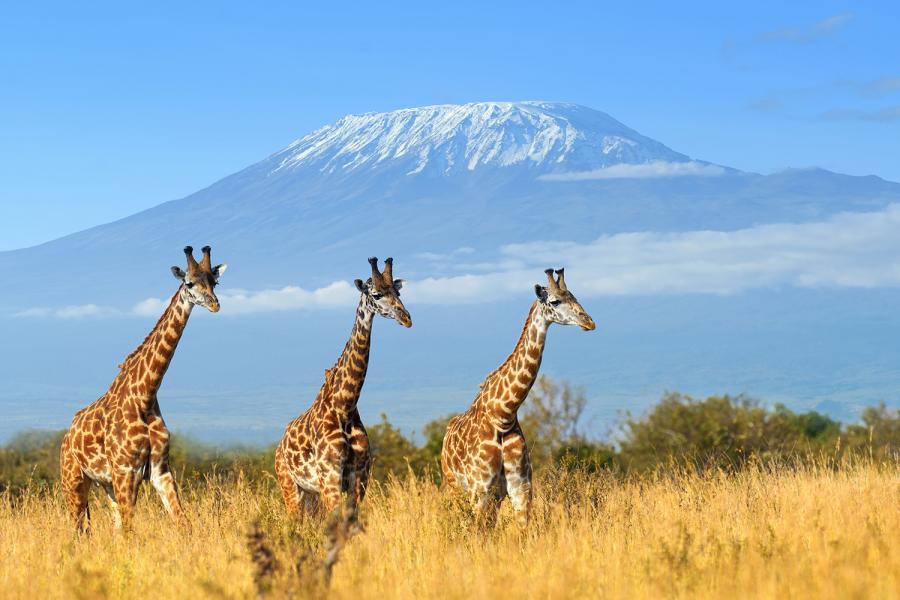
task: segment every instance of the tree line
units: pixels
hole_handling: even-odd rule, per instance
[[[750,397],[722,395],[699,399],[678,393],[666,393],[654,407],[642,415],[625,414],[605,440],[585,433],[584,412],[588,401],[584,391],[541,375],[520,412],[520,423],[527,438],[535,470],[553,466],[591,471],[608,470],[624,474],[641,474],[675,466],[707,469],[739,470],[752,461],[787,463],[823,455],[836,459],[856,455],[879,461],[896,460],[900,454],[900,409],[889,409],[884,403],[863,409],[858,423],[845,424],[816,411],[795,412],[780,404],[769,407]],[[425,424],[419,436],[407,436],[382,413],[380,421],[367,426],[374,458],[373,477],[377,480],[408,473],[440,482],[440,452],[448,415]],[[172,439],[171,462],[183,486],[207,477],[230,477],[267,478],[272,471],[274,448],[234,447],[223,449],[175,434]],[[25,431],[0,448],[0,491],[9,490],[14,493],[23,489],[50,489],[59,477],[58,450],[64,431]]]

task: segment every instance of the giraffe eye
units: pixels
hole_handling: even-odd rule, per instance
[[[186,287],[188,288],[192,288],[194,285],[194,283],[189,281],[187,282],[185,282]]]
[[[373,299],[377,300],[383,297],[383,294],[379,293],[373,293],[372,296]]]
[[[551,306],[553,306],[555,307],[560,305],[562,301],[558,300],[554,300],[550,302]]]

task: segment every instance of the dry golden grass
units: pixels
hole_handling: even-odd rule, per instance
[[[464,505],[428,483],[410,479],[373,487],[360,513],[366,530],[348,541],[334,570],[329,598],[503,597],[718,598],[900,598],[900,470],[897,465],[860,464],[835,470],[820,465],[791,470],[754,468],[735,475],[679,475],[619,481],[610,476],[560,472],[545,474],[539,482],[532,523],[526,534],[519,531],[505,509],[495,531],[478,531]],[[158,598],[255,598],[257,594],[246,534],[256,520],[263,544],[273,550],[277,564],[274,575],[262,579],[271,597],[314,596],[324,591],[315,566],[322,556],[322,523],[295,523],[286,518],[275,485],[238,482],[198,484],[184,493],[194,530],[189,535],[170,526],[157,500],[145,492],[140,500],[133,533],[117,536],[99,493],[92,496],[94,533],[82,538],[74,534],[57,495],[27,494],[14,502],[6,497],[0,507],[0,594],[4,598],[133,598],[148,594]],[[293,566],[304,555],[299,578]]]

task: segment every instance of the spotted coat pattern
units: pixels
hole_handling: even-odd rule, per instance
[[[524,526],[528,522],[532,499],[532,471],[527,444],[516,414],[535,382],[541,363],[548,329],[551,323],[575,324],[588,331],[595,328],[593,320],[565,287],[564,274],[560,268],[558,282],[552,278],[552,270],[547,271],[550,287],[536,286],[537,299],[532,305],[519,339],[512,353],[503,364],[486,378],[469,409],[449,421],[442,448],[441,463],[444,485],[464,491],[484,522],[493,523],[498,504],[508,496],[518,521]]]
[[[349,493],[357,503],[364,499],[371,466],[371,456],[368,436],[357,409],[357,405],[367,372],[373,321],[376,313],[396,320],[403,326],[411,327],[411,318],[399,298],[402,281],[392,279],[392,259],[386,259],[384,274],[377,271],[377,259],[371,257],[372,277],[367,281],[355,280],[361,295],[350,337],[336,364],[325,372],[325,380],[310,408],[287,426],[275,453],[275,469],[288,512],[297,515],[302,509],[312,514],[321,506],[326,511],[331,511],[339,504],[342,494]]]
[[[140,483],[148,478],[157,491],[166,510],[177,521],[186,524],[176,485],[169,467],[169,433],[160,411],[157,394],[194,305],[204,306],[216,313],[220,306],[212,289],[225,266],[209,267],[209,247],[204,247],[204,257],[201,263],[194,261],[188,246],[188,273],[173,266],[173,273],[183,281],[150,334],[121,364],[119,373],[103,396],[75,414],[71,425],[63,439],[60,451],[61,484],[66,505],[79,530],[86,531],[89,524],[88,494],[92,483],[97,483],[104,488],[112,507],[116,528],[127,527],[130,523]]]

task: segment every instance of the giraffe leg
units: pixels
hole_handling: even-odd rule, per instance
[[[340,504],[342,487],[342,468],[329,465],[321,469],[319,478],[320,496],[321,504],[326,513],[330,513]]]
[[[177,485],[166,461],[151,464],[151,483],[157,492],[161,500],[164,507],[171,518],[178,524],[189,528],[190,524],[185,515],[181,505]]]
[[[352,461],[350,482],[348,493],[352,494],[357,505],[364,499],[368,483],[371,464],[371,456],[367,432],[360,419],[358,413],[354,413],[348,438],[352,455]]]
[[[344,483],[344,476],[348,461],[348,444],[344,438],[333,443],[319,463],[318,476],[320,502],[326,513],[331,513],[340,504]]]
[[[502,457],[502,448],[496,440],[482,441],[477,454],[477,462],[474,468],[470,470],[468,478],[471,484],[470,497],[477,515],[477,521],[483,528],[493,528],[496,523],[497,512],[499,507],[499,486],[503,484],[502,475],[503,468]]]
[[[446,433],[443,440],[440,457],[441,477],[441,489],[463,487],[460,473],[463,471],[460,458],[460,450],[461,442],[459,438],[458,427],[458,422],[459,416],[449,419]]]
[[[476,485],[472,490],[470,494],[470,502],[474,511],[478,527],[484,529],[491,529],[495,526],[499,504],[490,486],[480,485]]]
[[[527,445],[520,429],[517,427],[504,436],[502,443],[503,464],[506,491],[516,516],[517,521],[521,527],[527,526],[529,520],[532,500],[532,473]]]
[[[319,512],[319,494],[300,489],[301,504],[307,515],[314,516]]]
[[[288,466],[279,446],[275,459],[275,469],[276,475],[286,506],[287,512],[292,515],[298,515],[301,509],[301,505],[303,498],[303,493],[292,477]]]
[[[125,468],[113,472],[112,485],[116,503],[118,508],[119,520],[122,529],[128,531],[131,525],[135,505],[137,497],[137,483],[139,483],[135,470],[131,468]]]
[[[181,505],[178,488],[169,466],[169,447],[170,435],[161,416],[157,414],[148,423],[148,431],[150,446],[150,480],[152,485],[157,492],[165,509],[173,521],[183,526],[190,527]]]
[[[108,501],[113,514],[114,526],[117,531],[122,530],[122,520],[119,506],[116,500],[113,487],[111,483],[104,484],[104,489],[107,495]]]
[[[76,529],[83,534],[89,530],[90,515],[88,501],[91,481],[87,478],[69,447],[70,443],[68,432],[63,440],[60,451],[60,481],[66,507],[76,525]]]
[[[77,476],[68,475],[64,477],[62,483],[62,488],[66,505],[69,512],[75,523],[76,529],[81,533],[88,533],[90,526],[90,513],[88,501],[89,493],[92,481],[81,473]]]

